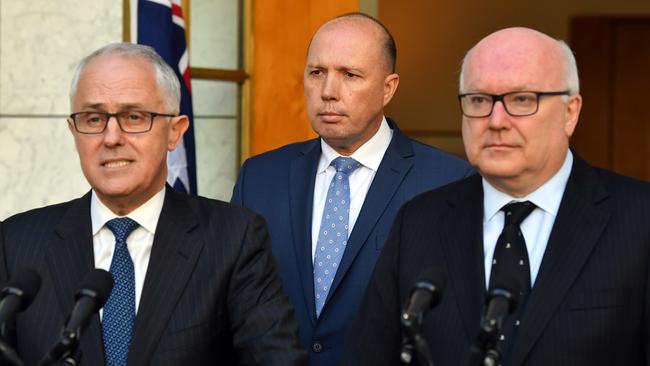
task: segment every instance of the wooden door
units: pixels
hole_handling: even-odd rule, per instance
[[[583,97],[583,107],[578,127],[572,139],[571,144],[578,154],[594,165],[604,167],[626,175],[650,181],[650,18],[577,17],[572,20],[570,42],[576,56],[581,80],[581,93]]]

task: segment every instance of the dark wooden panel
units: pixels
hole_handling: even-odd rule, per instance
[[[650,97],[650,73],[648,69],[650,65],[650,19],[616,21],[613,34],[614,44],[613,52],[614,66],[614,78],[615,82],[613,90],[613,120],[614,124],[613,135],[613,169],[623,174],[650,180]]]
[[[607,18],[593,18],[574,18],[571,22],[570,44],[575,54],[581,81],[581,93],[583,97],[583,106],[578,125],[570,142],[575,151],[593,165],[609,168],[612,168],[611,129],[610,103],[612,84],[611,75],[612,61],[611,57],[612,39],[611,20]]]

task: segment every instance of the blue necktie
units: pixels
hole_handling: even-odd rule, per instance
[[[135,318],[135,285],[134,266],[127,247],[126,240],[130,233],[139,226],[134,220],[125,217],[110,220],[105,225],[113,232],[116,241],[115,248],[110,268],[110,272],[114,280],[114,284],[111,294],[104,307],[102,324],[103,332],[103,339],[107,366],[126,366]]]
[[[331,165],[337,170],[329,186],[322,217],[314,260],[314,280],[316,315],[319,316],[323,307],[347,243],[349,232],[348,228],[349,222],[350,193],[349,182],[349,175],[361,165],[352,158],[338,157],[332,161]]]

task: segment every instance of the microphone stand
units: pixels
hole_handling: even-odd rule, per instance
[[[499,364],[501,357],[501,352],[498,346],[498,335],[501,330],[501,324],[495,319],[491,319],[490,321],[484,322],[476,339],[470,348],[470,353],[465,366],[475,366],[479,365],[486,366],[496,366]]]
[[[14,366],[22,366],[23,362],[22,361],[15,350],[4,341],[0,340],[0,364],[4,365],[6,364]]]
[[[53,346],[40,363],[41,366],[52,366],[56,365],[75,366],[79,364],[80,360],[80,355],[78,351],[79,342],[78,344],[80,332],[78,331],[64,331],[59,342]]]
[[[401,322],[403,330],[402,348],[400,354],[400,360],[405,364],[410,364],[412,363],[414,351],[419,363],[424,366],[434,366],[433,362],[432,362],[429,348],[425,338],[420,333],[423,315],[421,313],[416,316],[410,316],[406,313],[404,313],[401,318]]]

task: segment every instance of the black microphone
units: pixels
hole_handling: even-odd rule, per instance
[[[400,354],[400,358],[403,363],[410,364],[415,352],[421,365],[432,366],[433,364],[427,343],[420,333],[420,329],[424,313],[428,310],[438,305],[444,292],[446,284],[444,273],[438,267],[430,267],[422,272],[418,281],[413,285],[401,316],[401,322],[404,333]]]
[[[35,271],[26,268],[22,268],[17,270],[12,276],[10,280],[3,288],[0,292],[0,324],[4,326],[6,322],[12,319],[16,313],[23,311],[29,306],[41,287],[41,278]]]
[[[103,307],[111,293],[113,286],[113,280],[110,273],[101,269],[92,269],[85,277],[75,295],[76,302],[65,326],[63,333],[72,335],[74,334],[78,335],[86,326],[91,316]]]
[[[511,291],[502,287],[498,287],[489,291],[486,297],[487,305],[485,315],[482,321],[482,331],[492,334],[501,330],[503,319],[514,311],[518,303],[519,291]]]
[[[1,333],[3,338],[7,337],[6,332],[7,322],[11,321],[17,313],[23,311],[29,306],[40,289],[41,283],[41,279],[37,272],[26,268],[20,268],[14,272],[9,282],[4,286],[0,292],[0,326],[2,329]],[[0,342],[0,364],[22,365],[22,361],[14,349],[2,339]]]
[[[439,303],[446,286],[446,282],[444,274],[439,268],[431,267],[422,272],[418,281],[412,286],[409,297],[402,313],[401,322],[404,327],[412,327],[415,323],[420,321],[423,314],[428,310],[434,307]]]
[[[503,286],[496,283],[486,296],[486,310],[481,322],[480,330],[475,341],[471,346],[469,355],[466,364],[467,366],[486,365],[497,365],[501,356],[500,350],[496,346],[498,342],[497,337],[502,328],[503,320],[515,310],[517,306],[520,292],[514,281],[509,281],[510,286]]]
[[[85,328],[92,315],[102,308],[110,295],[113,287],[113,280],[111,274],[104,270],[96,268],[87,273],[74,297],[76,301],[72,310],[64,326],[60,339],[42,360],[40,365],[53,365],[61,360],[65,363],[68,358],[72,357],[77,347],[82,332]]]

